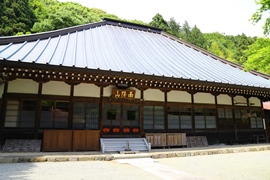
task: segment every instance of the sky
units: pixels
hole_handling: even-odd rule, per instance
[[[131,20],[140,20],[147,23],[151,22],[152,18],[158,13],[162,15],[165,20],[168,21],[173,17],[181,26],[186,20],[191,27],[197,26],[201,31],[203,33],[218,32],[227,35],[236,35],[244,33],[245,35],[253,37],[253,36],[262,37],[263,35],[263,31],[262,27],[265,21],[261,21],[254,26],[249,20],[259,7],[259,6],[255,4],[255,0],[138,0],[134,1],[120,0],[57,0],[61,2],[68,1],[76,2],[90,8],[97,8],[105,11],[109,14],[113,14],[122,19]]]

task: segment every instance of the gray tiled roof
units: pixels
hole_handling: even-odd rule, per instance
[[[118,24],[114,21],[105,20],[103,23],[97,23],[40,34],[18,37],[0,38],[0,60],[28,62],[34,62],[38,64],[60,65],[70,67],[84,68],[106,70],[121,72],[152,75],[188,79],[228,84],[270,88],[270,80],[264,78],[242,70],[238,66],[224,60],[218,59],[213,55],[197,48],[184,43],[180,40],[175,39],[158,29],[139,26],[132,24],[122,25],[124,24]]]

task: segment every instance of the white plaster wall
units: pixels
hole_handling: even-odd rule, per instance
[[[8,93],[30,93],[37,94],[38,92],[38,83],[32,80],[24,79],[16,79],[12,81],[9,81],[8,88]],[[2,85],[4,85],[3,83]]]
[[[103,96],[106,97],[110,97],[112,93],[112,89],[116,88],[117,87],[111,85],[106,87],[105,87],[103,91]]]
[[[53,95],[64,95],[69,96],[70,94],[70,85],[67,84],[63,82],[51,81],[48,82],[43,84],[42,93],[42,94]]]
[[[229,95],[221,94],[222,95],[218,95],[217,98],[217,104],[230,105],[232,105],[232,101],[230,96]]]
[[[234,105],[237,106],[247,106],[247,101],[245,97],[241,96],[235,96],[234,99]]]
[[[97,86],[93,84],[81,84],[74,86],[74,96],[78,96],[93,97],[99,97],[100,95],[100,88]]]
[[[215,104],[215,98],[212,94],[208,93],[197,93],[195,94],[194,95],[194,103],[198,103],[211,104]]]
[[[156,89],[148,89],[144,91],[144,100],[149,101],[160,101],[164,102],[164,92],[161,91]]]
[[[184,91],[170,91],[170,93],[169,91],[167,95],[168,101],[169,102],[184,102],[191,103],[191,94],[188,93]]]
[[[250,97],[249,100],[250,103],[254,103],[254,105],[250,105],[250,106],[257,107],[261,107],[261,100],[259,98],[255,97]]]
[[[140,99],[140,90],[139,90],[136,88],[130,87],[132,88],[128,88],[128,89],[133,90],[135,90],[135,97],[136,99]]]

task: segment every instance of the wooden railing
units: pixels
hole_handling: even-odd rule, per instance
[[[146,140],[150,143],[152,147],[163,147],[180,146],[186,146],[186,133],[146,133],[145,136]]]

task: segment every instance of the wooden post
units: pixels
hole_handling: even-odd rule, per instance
[[[217,140],[219,144],[220,142],[220,135],[219,128],[218,113],[218,103],[217,98],[218,94],[213,94],[215,98],[215,114],[216,122],[217,136]]]
[[[35,139],[38,139],[38,133],[40,121],[41,111],[41,104],[42,100],[41,99],[42,95],[42,91],[43,83],[41,82],[39,82],[38,92],[37,101],[36,113],[35,128]]]
[[[261,123],[263,123],[263,127],[265,132],[266,142],[269,143],[269,139],[266,125],[265,119],[265,115],[263,107],[263,102],[261,98],[260,100],[261,108],[262,110],[261,114],[263,122]]]
[[[191,102],[192,106],[191,110],[192,118],[192,130],[194,137],[196,135],[195,126],[195,122],[194,107],[194,94],[196,93],[190,93],[191,95]]]
[[[163,91],[164,93],[164,124],[165,132],[168,132],[168,114],[167,99],[167,95],[168,91]]]
[[[249,100],[250,96],[244,96],[246,99],[246,101],[248,109],[247,113],[248,113],[252,112],[250,110],[250,105]],[[251,120],[249,116],[249,119],[248,124],[250,130],[251,128]]]
[[[72,129],[73,119],[73,105],[74,101],[73,103],[74,91],[74,84],[70,84],[70,93],[69,102],[69,106],[68,121],[68,129]]]
[[[143,109],[144,95],[144,89],[141,89],[140,92],[140,106],[139,104],[140,110],[140,136],[143,137],[144,133],[144,127],[143,123],[144,125],[143,113]]]
[[[4,89],[2,97],[2,102],[0,118],[0,148],[2,145],[2,140],[3,140],[2,138],[3,134],[2,136],[5,120],[6,111],[7,99],[8,83],[8,81],[5,81]]]
[[[234,101],[234,97],[232,94],[231,98],[232,104],[233,109],[232,107],[232,111],[233,123],[234,127],[235,139],[237,140],[238,139],[237,134],[236,120],[235,117],[235,111],[234,106],[235,108]]]
[[[104,101],[103,103],[104,88],[102,85],[100,88],[100,96],[99,111],[99,128],[101,131],[101,137],[103,133],[102,128],[103,130],[103,112],[102,114],[103,110],[103,105]]]

